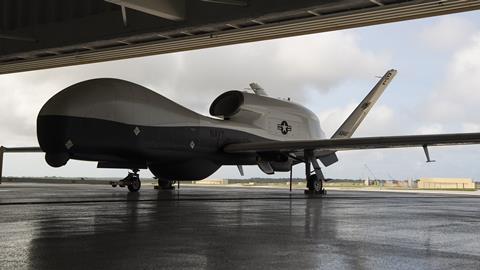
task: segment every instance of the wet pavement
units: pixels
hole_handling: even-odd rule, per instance
[[[275,269],[480,269],[480,197],[473,196],[345,191],[330,191],[326,198],[309,198],[297,190],[290,194],[287,190],[269,189],[195,187],[182,187],[179,192],[156,191],[147,186],[138,194],[130,194],[124,189],[103,186],[67,185],[1,184],[0,189],[0,269]]]

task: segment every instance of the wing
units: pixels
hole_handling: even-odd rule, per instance
[[[40,147],[6,147],[0,146],[0,152],[9,153],[22,153],[39,152],[43,152]]]
[[[367,115],[370,110],[380,97],[383,93],[387,87],[397,74],[397,70],[391,69],[385,73],[385,74],[362,101],[344,122],[333,135],[332,139],[346,138],[350,138]]]
[[[374,137],[343,138],[335,139],[313,140],[281,141],[273,141],[245,143],[229,144],[224,147],[224,151],[228,153],[269,152],[284,152],[289,153],[309,150],[330,152],[339,151],[365,149],[388,148],[423,147],[430,146],[449,145],[476,144],[480,144],[480,133],[459,133],[455,134],[414,135],[398,136]]]

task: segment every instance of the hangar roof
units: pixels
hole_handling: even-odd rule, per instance
[[[188,50],[321,32],[399,21],[478,9],[480,5],[480,0],[268,0],[41,0],[0,0],[0,74],[120,59]]]

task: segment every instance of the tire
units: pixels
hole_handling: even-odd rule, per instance
[[[308,181],[308,189],[311,191],[318,192],[322,192],[323,186],[323,185],[322,181],[317,179],[316,174],[313,174],[309,176]]]
[[[175,183],[174,181],[159,179],[158,181],[158,185],[161,189],[165,190],[169,190],[174,189],[174,183]]]
[[[314,189],[314,182],[316,179],[315,175],[310,175],[307,179],[307,186],[308,190],[313,191]]]
[[[141,186],[141,182],[138,176],[133,176],[132,181],[131,179],[131,184],[127,186],[129,191],[132,192],[138,192],[140,190]]]

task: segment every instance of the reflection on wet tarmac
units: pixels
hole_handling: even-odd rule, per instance
[[[330,192],[327,199],[308,198],[298,191],[291,195],[286,190],[260,189],[183,188],[180,192],[162,192],[146,189],[139,194],[129,194],[123,190],[88,186],[53,186],[1,185],[0,189],[10,189],[10,193],[0,193],[0,213],[2,217],[0,227],[0,269],[158,269],[162,268],[201,269],[316,269],[480,269],[480,209],[480,198],[470,197],[358,192]]]

